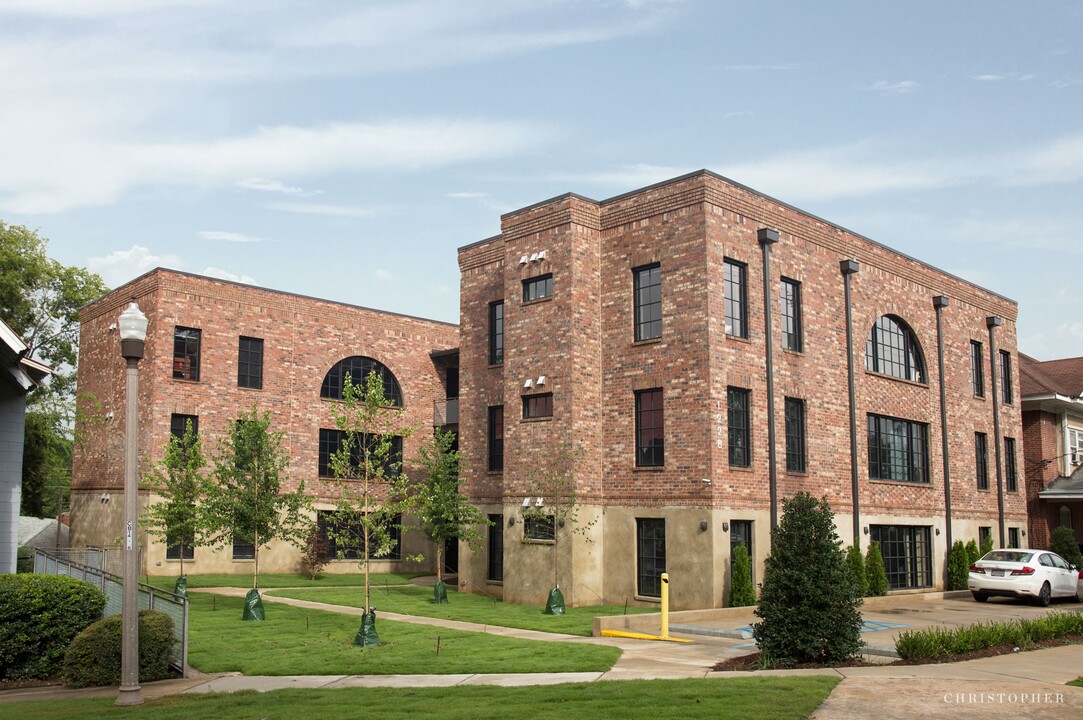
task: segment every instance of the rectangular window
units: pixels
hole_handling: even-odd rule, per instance
[[[869,414],[867,420],[869,470],[870,479],[888,480],[918,483],[928,483],[927,424],[884,416]]]
[[[727,391],[728,425],[728,457],[730,466],[741,467],[750,467],[750,414],[749,410],[750,394],[749,390],[730,387]]]
[[[174,337],[173,370],[173,378],[194,381],[199,381],[201,333],[202,330],[176,326]]]
[[[489,304],[489,365],[499,365],[503,363],[504,355],[504,301],[498,301]]]
[[[198,433],[199,417],[194,415],[177,414],[171,414],[170,425],[170,429],[171,435],[179,440],[183,439],[186,432],[187,424],[191,423],[193,432]]]
[[[488,471],[502,471],[504,458],[504,406],[490,406],[488,410]]]
[[[634,340],[639,341],[662,337],[661,269],[660,264],[654,264],[633,270],[634,285],[633,289],[634,297]]]
[[[746,279],[746,265],[729,259],[724,259],[724,290],[725,334],[741,338],[748,338],[747,296]]]
[[[503,546],[504,518],[503,514],[488,514],[490,525],[488,529],[487,548],[488,552],[487,573],[487,580],[493,582],[503,582]]]
[[[987,437],[985,433],[979,433],[975,432],[975,470],[977,489],[982,490],[989,490]]]
[[[889,584],[892,589],[904,589],[932,587],[931,527],[925,526],[904,526],[870,525],[870,538],[879,543]]]
[[[524,518],[524,538],[528,540],[543,541],[553,541],[555,538],[555,529],[554,516],[549,515],[545,516],[528,516]]]
[[[182,559],[182,551],[184,560],[194,560],[194,535],[190,533],[180,542],[178,536],[172,535],[167,538],[166,560],[178,560]]]
[[[1004,442],[1005,483],[1007,492],[1017,492],[1016,453],[1015,438],[1005,437]]]
[[[1001,384],[1001,399],[1004,404],[1013,404],[1013,394],[1011,364],[1011,353],[1000,349],[999,353]]]
[[[523,301],[526,302],[547,298],[552,295],[552,273],[528,279],[522,281],[523,291]]]
[[[664,429],[663,396],[661,389],[653,389],[635,392],[636,416],[636,466],[641,467],[664,466]]]
[[[262,389],[263,347],[263,339],[240,336],[239,340],[238,359],[238,387],[256,389]]]
[[[1017,548],[1021,547],[1020,542],[1020,533],[1019,528],[1013,527],[1007,529],[1008,537],[1008,548]]]
[[[360,519],[340,511],[321,510],[317,512],[317,533],[326,542],[328,559],[341,559],[360,560],[364,554],[364,525]],[[401,515],[394,515],[383,523],[391,548],[386,554],[380,555],[375,554],[379,544],[378,539],[370,535],[370,559],[401,560]]]
[[[801,473],[806,472],[806,440],[805,403],[802,399],[786,397],[785,402],[785,431],[786,453],[786,468],[788,472]]]
[[[348,435],[347,431],[320,428],[319,434],[318,477],[335,478],[331,458],[341,450]],[[356,474],[352,479],[356,479],[360,474],[363,463],[363,449],[372,447],[376,440],[376,436],[363,433],[351,445],[350,463]],[[387,463],[383,469],[386,477],[397,476],[401,470],[403,454],[403,437],[393,435]]]
[[[781,319],[782,347],[787,350],[802,352],[801,294],[799,282],[783,277],[780,284],[780,293],[781,301],[780,305]]]
[[[553,416],[553,396],[551,392],[543,394],[526,396],[522,398],[523,406],[523,418],[526,419],[549,417]]]
[[[978,530],[978,540],[979,548],[985,546],[986,543],[991,542],[992,532],[992,528],[989,526],[981,526]]]
[[[232,542],[232,560],[253,560],[255,557],[255,548],[252,543],[239,539],[234,535]]]
[[[1083,463],[1083,430],[1072,428],[1068,428],[1068,434],[1067,451],[1069,463],[1069,470],[1065,475],[1070,475],[1076,466]]]
[[[637,546],[637,594],[646,597],[661,597],[661,575],[666,572],[665,520],[660,518],[636,518]]]
[[[970,341],[970,348],[971,375],[972,387],[972,394],[976,397],[984,397],[983,356],[982,343],[975,341]]]
[[[749,556],[750,560],[754,558],[752,541],[753,537],[752,533],[753,521],[745,520],[730,520],[730,529],[731,561],[733,560],[734,552],[738,546],[744,546]],[[752,561],[753,571],[756,563]]]

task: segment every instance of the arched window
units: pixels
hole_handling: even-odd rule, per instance
[[[1066,505],[1062,505],[1059,509],[1059,516],[1060,526],[1072,529],[1072,516],[1070,508]]]
[[[926,383],[925,365],[920,345],[914,333],[902,319],[891,315],[886,315],[879,318],[868,335],[866,353],[866,370],[921,383]]]
[[[384,365],[378,361],[364,356],[354,356],[342,360],[332,367],[325,377],[323,381],[320,393],[321,398],[342,399],[344,379],[348,373],[354,386],[363,385],[368,375],[372,372],[376,372],[383,380],[385,396],[389,405],[402,407],[403,401],[400,387],[393,373]]]

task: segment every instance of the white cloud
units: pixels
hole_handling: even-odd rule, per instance
[[[458,199],[477,199],[489,197],[489,193],[481,192],[452,192],[447,194],[447,198]]]
[[[237,186],[245,189],[266,192],[273,192],[294,195],[310,195],[316,193],[306,192],[303,188],[287,186],[281,182],[276,180],[269,180],[258,178],[250,178],[238,182]]]
[[[982,75],[975,76],[975,80],[986,82],[998,81],[1006,79],[1006,76],[1002,75],[992,74],[984,74]]]
[[[380,268],[373,271],[372,274],[375,280],[384,283],[391,283],[394,279],[393,275],[388,269]]]
[[[892,83],[884,80],[878,80],[865,89],[887,95],[896,94],[907,94],[915,92],[920,87],[918,83],[910,80],[906,80]]]
[[[209,277],[251,285],[258,285],[257,281],[253,278],[247,275],[240,275],[215,267],[207,267],[201,274]]]
[[[336,217],[372,217],[378,213],[376,209],[359,206],[324,204],[310,203],[273,203],[265,206],[269,209],[284,212],[307,215],[318,215]]]
[[[251,243],[262,242],[262,238],[240,233],[224,231],[198,231],[197,235],[202,238],[210,240],[218,240],[235,243]]]
[[[743,65],[737,65],[723,66],[721,70],[730,71],[737,71],[741,72],[748,71],[785,71],[797,69],[801,67],[799,64],[747,64]]]
[[[183,262],[175,255],[155,256],[146,247],[134,245],[130,250],[117,250],[103,257],[91,257],[87,259],[87,270],[100,274],[108,286],[117,287],[157,267],[168,267],[176,269],[183,269]]]

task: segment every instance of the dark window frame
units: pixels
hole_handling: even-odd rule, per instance
[[[255,560],[255,548],[253,543],[240,540],[238,540],[235,535],[232,539],[232,560]]]
[[[972,393],[974,397],[984,398],[985,394],[983,369],[984,363],[983,347],[980,341],[970,340],[970,347],[971,375]]]
[[[549,392],[522,396],[522,404],[523,410],[522,419],[527,420],[534,419],[549,418],[553,416],[553,393]]]
[[[662,315],[661,270],[660,263],[654,263],[633,269],[634,341],[655,340],[662,337],[663,326]]]
[[[1011,437],[1004,437],[1004,466],[1005,488],[1005,492],[1018,492],[1018,480],[1016,464],[1016,446],[1015,439]]]
[[[522,299],[524,303],[539,301],[553,296],[553,276],[551,272],[541,275],[522,280],[522,284],[523,292]]]
[[[488,407],[488,471],[493,472],[503,471],[504,451],[504,405]]]
[[[504,312],[505,308],[503,299],[489,304],[489,326],[488,330],[489,348],[489,365],[502,365],[504,361]]]
[[[749,339],[749,327],[747,285],[747,264],[728,258],[724,258],[723,286],[724,296],[724,312],[725,332],[726,336]]]
[[[486,581],[491,582],[503,582],[504,521],[504,514],[488,514],[489,524],[487,539],[487,568]]]
[[[662,388],[653,388],[635,392],[635,441],[636,445],[635,462],[637,467],[664,467],[665,432],[664,415],[664,397]]]
[[[349,432],[333,428],[319,428],[317,475],[321,479],[344,480],[355,480],[359,478],[336,478],[331,467],[331,457],[340,450]],[[394,434],[391,439],[391,445],[388,461],[389,466],[385,468],[385,476],[389,478],[398,477],[403,471],[403,436]],[[376,436],[368,433],[360,433],[359,441],[351,449],[351,463],[359,467],[362,459],[362,447],[369,446]],[[397,466],[398,471],[393,473],[391,465]]]
[[[238,340],[237,384],[239,388],[256,389],[262,389],[263,379],[264,339],[246,336],[240,336]]]
[[[923,351],[920,342],[912,329],[902,318],[892,315],[883,315],[874,323],[867,336],[866,345],[866,370],[880,374],[922,384],[927,384],[927,375]]]
[[[174,330],[173,369],[172,374],[173,379],[177,379],[198,382],[200,378],[201,348],[201,329],[182,326],[177,325]]]
[[[523,523],[524,531],[524,540],[528,542],[537,542],[548,543],[555,542],[555,517],[552,515],[527,515],[524,519]]]
[[[325,559],[330,560],[361,560],[364,553],[364,525],[360,520],[350,523],[342,518],[343,512],[336,510],[317,510],[317,533],[324,542],[327,549]],[[391,542],[391,550],[385,555],[368,557],[368,561],[398,561],[402,559],[402,521],[401,514],[396,514],[388,518],[387,524]],[[344,528],[353,536],[353,542],[345,543],[333,536],[333,532],[342,532]],[[343,554],[339,556],[340,549]]]
[[[917,484],[930,484],[929,463],[928,424],[884,415],[869,413],[867,417],[868,469],[870,480],[905,482]]]
[[[636,594],[642,597],[661,598],[661,575],[666,572],[666,524],[664,518],[636,518]]]
[[[183,560],[194,560],[194,533],[189,533],[184,543],[176,542],[176,535],[172,534],[167,537],[165,560],[181,560],[183,546]]]
[[[1009,527],[1007,530],[1007,544],[1009,548],[1021,548],[1020,533],[1020,529],[1017,527]]]
[[[403,407],[403,396],[400,384],[392,371],[385,365],[376,359],[365,356],[351,356],[338,361],[326,374],[321,384],[320,395],[321,399],[341,400],[346,376],[350,375],[351,383],[357,388],[363,387],[369,374],[375,371],[383,380],[385,397],[391,407]]]
[[[751,390],[731,386],[727,388],[728,461],[729,466],[747,468],[751,466]]]
[[[783,349],[795,352],[803,352],[803,338],[801,298],[801,282],[783,276],[780,280],[780,297],[781,339]]]
[[[1011,353],[1004,350],[999,350],[999,368],[1001,380],[1001,399],[1003,404],[1012,405],[1014,396],[1013,389],[1011,366]]]
[[[753,574],[753,581],[755,578],[755,559],[753,553],[753,545],[754,541],[753,528],[753,520],[735,519],[730,519],[730,544],[731,552],[730,559],[732,564],[736,547],[744,545],[748,553]]]
[[[785,405],[785,436],[786,470],[793,473],[807,473],[806,404],[803,399],[790,397],[786,397],[784,401]]]
[[[978,490],[989,490],[988,456],[988,438],[987,433],[975,432],[975,469],[976,485]]]
[[[870,538],[879,543],[890,588],[894,590],[928,588],[933,586],[932,549],[932,535],[930,526],[889,525],[870,525]]]

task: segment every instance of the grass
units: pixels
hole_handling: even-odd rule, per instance
[[[376,615],[381,647],[361,649],[351,645],[360,624],[360,616],[295,608],[288,605],[265,603],[265,622],[242,622],[242,599],[196,593],[191,596],[189,664],[204,672],[239,671],[247,675],[310,675],[584,672],[608,671],[620,656],[618,648],[584,643],[558,643],[522,640],[381,619]]]
[[[508,688],[468,686],[433,689],[387,689],[285,690],[267,693],[246,692],[227,695],[194,695],[172,696],[137,707],[117,708],[113,698],[89,700],[23,702],[5,705],[5,714],[25,720],[94,720],[117,717],[145,720],[216,720],[307,719],[349,717],[378,717],[384,720],[408,720],[435,715],[443,720],[472,720],[489,717],[528,717],[534,720],[557,718],[640,718],[653,712],[667,717],[763,720],[794,720],[810,716],[840,680],[835,676],[807,676],[799,677],[606,682]]]
[[[458,592],[448,587],[448,605],[433,605],[433,588],[410,586],[374,588],[371,602],[378,612],[382,610],[397,613],[515,628],[584,636],[591,636],[593,631],[593,617],[598,616],[651,612],[655,610],[611,605],[605,605],[569,608],[560,616],[542,614],[543,605],[525,605],[505,602],[484,596]],[[359,590],[323,589],[276,591],[272,595],[360,608],[363,596]]]
[[[1010,621],[981,623],[956,628],[934,627],[900,633],[896,639],[895,646],[900,658],[907,660],[932,660],[969,653],[999,646],[1013,646],[1028,649],[1043,641],[1054,639],[1083,635],[1083,616],[1077,613],[1063,612],[1053,612],[1038,618],[1018,618]]]
[[[314,581],[307,575],[288,573],[261,573],[259,577],[260,589],[292,587],[327,587],[364,586],[364,577],[362,573],[342,574],[322,574]],[[188,589],[217,587],[250,588],[253,580],[252,575],[216,574],[188,574]],[[423,576],[427,573],[373,573],[370,577],[370,583],[375,586],[408,584],[412,578]],[[142,579],[157,587],[172,591],[177,575],[160,575]]]
[[[1080,677],[1073,681],[1066,683],[1071,686],[1083,687],[1083,676]]]

